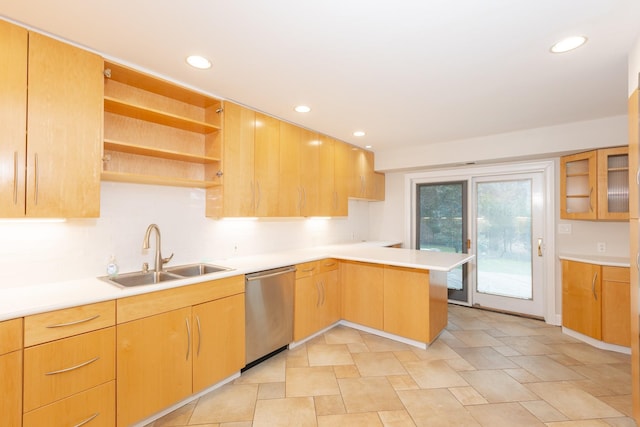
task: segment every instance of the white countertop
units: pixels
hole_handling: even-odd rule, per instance
[[[334,245],[210,261],[210,263],[234,269],[211,275],[127,288],[121,288],[94,277],[70,281],[0,289],[0,321],[28,315],[86,304],[110,300],[197,283],[207,280],[212,280],[327,258],[335,258],[347,260],[382,264],[428,270],[448,271],[473,259],[474,255],[423,251],[385,247],[397,242],[363,242],[361,243]]]
[[[589,255],[567,254],[560,254],[559,257],[562,260],[574,261],[592,264],[596,264],[600,265],[618,267],[630,267],[630,258],[626,257],[616,257],[597,255]]]

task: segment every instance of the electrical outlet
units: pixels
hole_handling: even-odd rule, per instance
[[[569,223],[562,223],[558,224],[558,233],[561,234],[571,234],[572,232],[572,225]]]
[[[606,243],[604,242],[598,242],[597,245],[597,252],[603,253],[606,252]]]

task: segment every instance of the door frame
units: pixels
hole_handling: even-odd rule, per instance
[[[462,166],[457,168],[432,170],[406,174],[404,178],[405,195],[404,199],[405,203],[404,240],[404,247],[415,249],[415,242],[413,237],[415,232],[416,208],[415,204],[416,196],[416,183],[433,183],[441,181],[471,180],[473,176],[477,177],[537,172],[543,172],[543,190],[545,194],[543,248],[544,253],[543,274],[541,278],[543,282],[544,314],[545,321],[550,324],[559,325],[561,317],[556,311],[556,302],[557,298],[555,285],[557,262],[555,246],[556,197],[556,163],[552,160],[537,161],[477,166]],[[469,191],[473,191],[469,185]]]

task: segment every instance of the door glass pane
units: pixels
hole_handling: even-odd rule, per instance
[[[524,299],[532,299],[532,247],[531,216],[532,184],[530,179],[521,180],[477,183],[477,292]]]
[[[460,182],[421,184],[417,185],[417,200],[416,248],[422,250],[459,253],[466,252],[466,204],[465,200],[466,190],[466,181]],[[451,270],[447,275],[447,281],[449,290],[449,298],[461,301],[468,301],[466,286],[466,265]]]

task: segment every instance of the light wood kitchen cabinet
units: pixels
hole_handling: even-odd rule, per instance
[[[193,393],[197,392],[241,370],[245,365],[245,303],[244,294],[239,294],[193,306],[193,317],[192,321],[194,329],[193,348]]]
[[[254,148],[255,150],[254,169],[255,189],[255,216],[262,217],[276,217],[280,215],[279,205],[280,157],[280,124],[279,120],[261,113],[256,113],[255,123],[256,123]]]
[[[0,116],[3,132],[0,148],[0,200],[0,217],[99,217],[101,139],[102,135],[102,59],[94,54],[34,32],[30,32],[2,20],[0,26],[3,62],[10,65],[0,84],[1,103],[7,103]]]
[[[0,379],[0,397],[0,414],[2,414],[2,420],[8,427],[20,427],[22,418],[22,386],[23,362],[22,339],[23,329],[22,318],[0,322]]]
[[[80,426],[85,425],[93,427],[115,427],[115,381],[111,381],[32,411],[24,415],[23,427],[39,427],[43,426],[54,427]]]
[[[640,210],[640,192],[638,182],[640,175],[640,100],[639,91],[637,87],[629,97],[628,106],[629,163],[630,172],[629,177],[630,230],[630,307],[631,327],[630,331],[631,337],[631,364],[633,413],[636,423],[640,424],[640,295],[639,288],[640,280],[639,276],[640,242],[640,228],[639,224]]]
[[[375,172],[374,169],[374,155],[372,152],[355,147],[353,147],[351,160],[353,173],[351,179],[351,184],[350,197],[367,200],[384,200],[384,174]]]
[[[221,101],[148,74],[108,61],[103,63],[104,73],[104,150],[102,180],[200,188],[207,188],[220,185],[221,153],[220,117]]]
[[[230,102],[225,102],[223,112],[222,186],[207,189],[207,216],[220,217],[250,217],[255,216],[255,206],[256,202],[254,168],[255,158],[254,146],[256,113],[252,110]]]
[[[629,218],[640,218],[640,196],[638,180],[640,179],[640,111],[638,90],[636,89],[629,98],[628,105],[628,127],[629,143],[628,142],[629,157]]]
[[[384,271],[384,331],[422,342],[430,342],[429,319],[429,272],[406,268],[385,266]]]
[[[240,370],[244,365],[244,276],[234,276],[227,278],[120,299],[117,305],[117,426],[127,426],[139,421]]]
[[[334,154],[334,185],[333,206],[332,216],[348,216],[348,201],[350,186],[350,166],[351,146],[338,140],[334,140],[333,148]]]
[[[631,311],[630,296],[630,269],[626,267],[620,267],[602,266],[602,338],[604,342],[624,346],[629,348],[631,344],[630,325]]]
[[[602,282],[601,267],[598,265],[566,260],[562,260],[562,322],[565,327],[598,340],[602,340],[602,308],[601,304],[602,296]]]
[[[350,261],[340,261],[340,277],[342,301],[342,319],[383,331],[384,293],[384,268],[380,265]]]
[[[192,392],[192,383],[191,306],[121,324],[117,328],[117,425],[123,427],[128,426],[144,418],[189,396]]]
[[[296,277],[294,297],[294,340],[299,341],[323,329],[340,320],[340,297],[338,271],[338,262],[334,259],[326,259],[296,265]]]
[[[287,217],[301,216],[300,206],[301,202],[300,177],[300,162],[301,128],[286,122],[280,121],[280,169],[279,192],[279,204],[280,216]]]
[[[300,211],[300,216],[315,216],[319,215],[320,169],[320,156],[322,144],[317,133],[301,128],[300,133],[301,137],[300,142],[300,190],[301,194]]]
[[[627,220],[629,216],[629,163],[627,146],[597,150],[561,157],[561,183],[560,188],[561,218],[565,219],[616,220]]]

